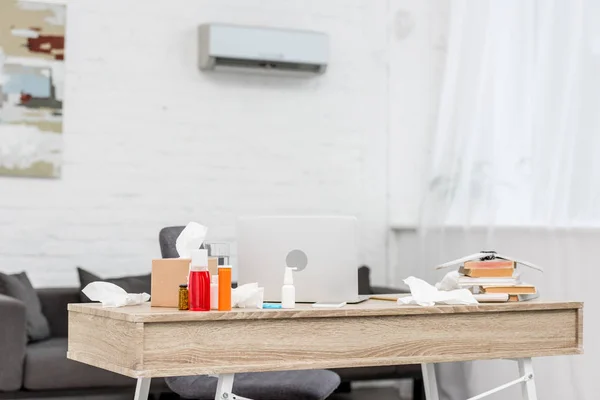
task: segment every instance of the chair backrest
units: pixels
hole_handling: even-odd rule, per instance
[[[372,294],[371,288],[370,277],[370,268],[366,266],[361,266],[358,270],[358,285],[359,295],[367,295]]]
[[[167,227],[161,229],[159,233],[159,241],[161,252],[162,258],[178,258],[179,255],[176,249],[176,242],[177,238],[185,227],[186,226],[173,226]]]

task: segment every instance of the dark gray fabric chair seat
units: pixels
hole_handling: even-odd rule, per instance
[[[28,345],[26,351],[23,387],[28,390],[52,390],[88,388],[117,387],[134,386],[135,380],[118,374],[67,359],[67,338],[54,338],[34,343]]]
[[[307,370],[305,371],[285,371],[254,373],[245,373],[235,374],[233,391],[236,395],[256,400],[323,400],[333,393],[340,383],[340,377],[332,371],[320,370]],[[171,390],[183,398],[187,399],[210,400],[214,399],[217,385],[217,378],[206,376],[190,376],[186,377],[179,377],[165,378],[167,384]]]
[[[391,379],[390,380],[398,379],[398,376],[402,376],[414,378],[421,378],[421,364],[416,365],[384,366],[380,366],[356,368],[339,368],[333,369],[340,377],[343,382]]]

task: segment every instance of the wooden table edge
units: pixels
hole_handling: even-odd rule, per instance
[[[112,363],[103,362],[99,362],[91,358],[85,357],[81,357],[77,355],[72,352],[67,351],[67,359],[96,367],[102,369],[110,371],[122,375],[133,378],[137,378],[148,377],[143,371],[139,371],[132,369],[121,367]]]
[[[495,353],[490,356],[483,354],[455,356],[451,355],[443,357],[435,356],[419,356],[412,358],[397,359],[393,358],[382,358],[375,363],[361,359],[337,361],[332,361],[328,363],[298,362],[289,362],[285,364],[286,370],[321,369],[347,368],[350,364],[354,367],[369,367],[403,365],[429,363],[462,362],[481,360],[508,359],[516,359],[520,358],[577,355],[583,354],[583,349],[577,347],[557,350],[538,350],[532,349],[500,353]],[[216,368],[180,367],[170,372],[166,370],[135,370],[120,367],[110,363],[99,362],[85,357],[80,357],[68,352],[67,358],[133,378],[161,378],[175,376],[211,375],[250,372],[263,372],[278,371],[282,369],[281,363],[275,363],[268,365],[253,366],[249,364],[244,368],[236,366]]]
[[[162,314],[155,308],[151,308],[156,312],[150,312],[150,307],[142,304],[143,310],[132,313],[125,312],[120,308],[104,308],[99,305],[89,306],[94,303],[74,303],[68,304],[68,311],[137,323],[183,322],[194,321],[282,319],[311,318],[320,318],[380,316],[403,316],[433,314],[506,312],[563,310],[568,309],[583,310],[583,302],[573,301],[550,302],[538,301],[516,303],[488,303],[473,305],[437,305],[429,307],[415,306],[391,305],[387,307],[366,309],[358,307],[351,308],[331,309],[300,308],[289,310],[251,310],[245,309],[226,312],[213,311],[207,312],[199,312],[179,311],[166,308]],[[127,312],[132,308],[126,308]]]

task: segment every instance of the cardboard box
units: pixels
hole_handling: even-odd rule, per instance
[[[179,285],[188,283],[188,279],[190,259],[178,258],[171,259],[156,259],[152,260],[151,288],[151,307],[167,307],[178,308]],[[217,258],[209,257],[209,270],[211,275],[216,275],[218,270]]]

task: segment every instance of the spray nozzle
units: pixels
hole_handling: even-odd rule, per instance
[[[293,285],[293,271],[297,270],[297,268],[290,267],[286,267],[284,277],[284,285]]]

